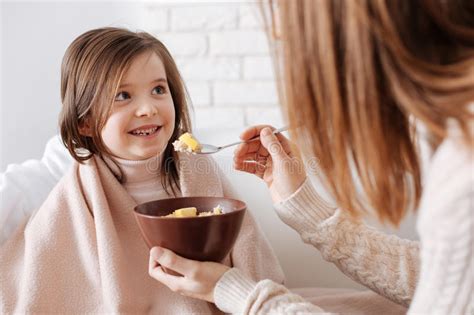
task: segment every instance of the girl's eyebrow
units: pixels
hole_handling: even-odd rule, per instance
[[[156,79],[150,82],[152,83],[156,83],[160,82],[167,83],[167,79],[165,78],[160,78]],[[128,86],[134,85],[135,84],[127,83],[122,83],[124,84],[120,84],[119,89],[124,88]]]
[[[167,83],[167,79],[165,78],[159,78],[154,80],[153,79],[152,83],[159,82]]]

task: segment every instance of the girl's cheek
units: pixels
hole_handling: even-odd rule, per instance
[[[172,124],[172,128],[174,131],[174,123],[176,115],[175,110],[175,108],[173,103],[172,100],[169,109],[169,122],[171,126]]]
[[[173,141],[176,139],[171,139],[172,136],[175,128],[175,111],[173,103],[169,112],[169,118],[168,123],[169,127],[168,134],[168,142]]]
[[[175,112],[175,107],[173,101],[171,100],[169,108],[170,114],[173,121],[174,121],[176,113]]]

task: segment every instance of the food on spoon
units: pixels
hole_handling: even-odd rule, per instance
[[[178,139],[179,140],[174,141],[173,144],[175,151],[182,152],[197,153],[201,151],[201,146],[199,142],[194,138],[192,134],[187,132],[187,133],[182,134]]]

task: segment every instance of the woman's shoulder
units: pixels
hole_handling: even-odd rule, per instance
[[[426,186],[438,185],[445,183],[458,182],[472,180],[472,175],[474,156],[474,147],[461,137],[450,136],[444,139],[433,154],[430,160],[427,172]]]
[[[436,226],[435,222],[446,225],[454,225],[453,228],[458,224],[471,215],[470,205],[473,201],[474,177],[474,148],[466,143],[461,137],[451,137],[446,138],[438,147],[432,156],[428,166],[426,175],[423,186],[423,192],[419,208],[419,228],[431,226],[432,227]]]

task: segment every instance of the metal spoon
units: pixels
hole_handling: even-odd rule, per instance
[[[260,135],[245,141],[240,141],[229,144],[222,146],[216,146],[208,144],[201,144],[201,149],[199,152],[195,152],[193,153],[200,154],[211,154],[216,153],[222,150],[223,149],[243,143],[246,143],[254,141],[260,138]],[[273,131],[272,133],[275,134],[288,130],[288,126],[285,126],[280,128]]]

